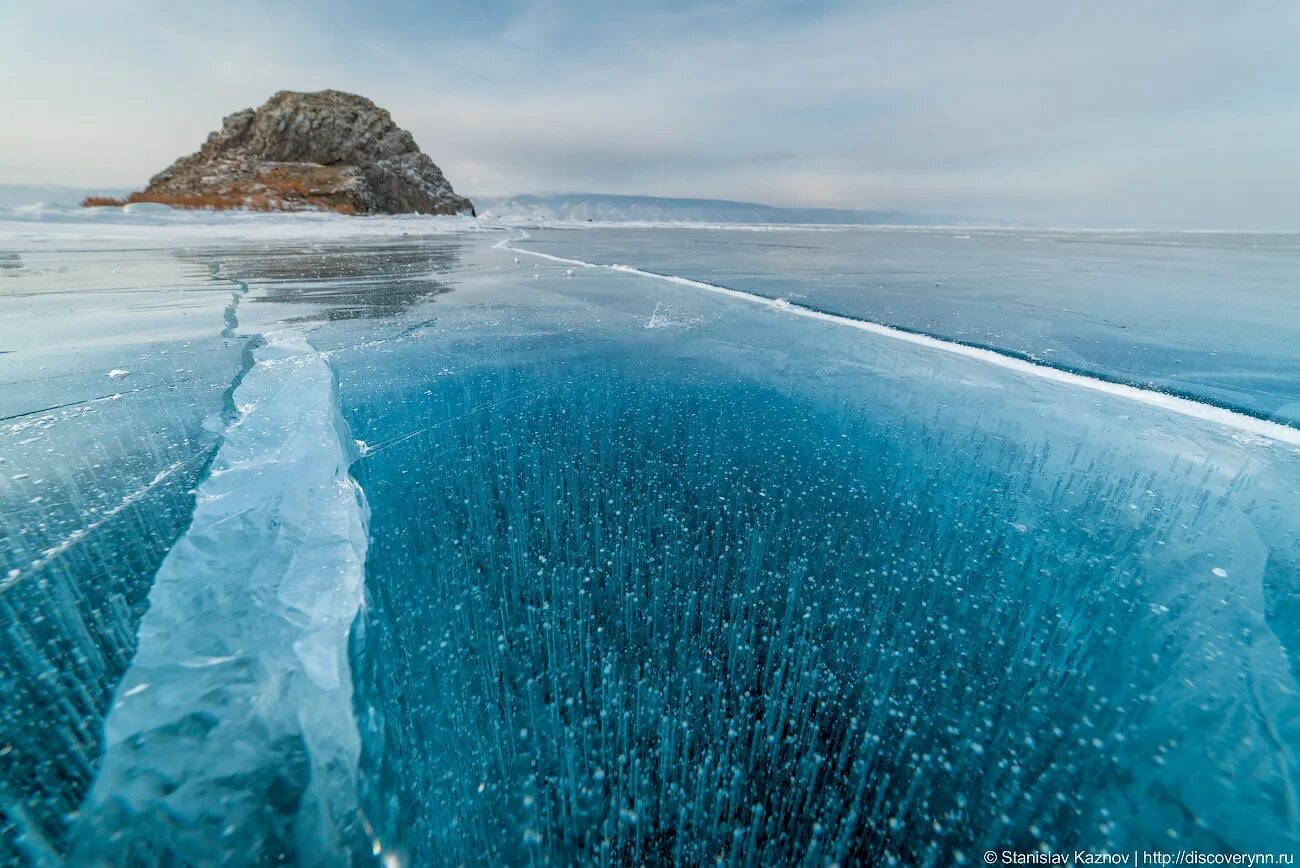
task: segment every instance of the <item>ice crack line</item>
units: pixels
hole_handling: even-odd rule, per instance
[[[46,548],[30,568],[22,572],[14,571],[0,579],[0,593],[7,591],[21,580],[34,574],[41,566],[62,555],[154,490],[177,472],[212,454],[212,448],[208,447],[159,471],[149,483],[126,494],[119,504],[103,513],[87,525],[73,531],[60,541]],[[209,264],[209,272],[213,280],[229,282],[234,285],[229,302],[223,310],[224,326],[219,335],[227,339],[246,337],[241,355],[241,367],[225,391],[223,398],[223,420],[228,428],[238,418],[233,395],[255,363],[254,352],[265,343],[261,335],[244,336],[238,334],[238,310],[241,300],[251,290],[247,282],[224,276],[219,261]],[[0,422],[27,419],[58,410],[119,399],[123,393],[115,393],[3,417]],[[130,390],[127,395],[188,381],[192,377]]]
[[[223,420],[228,427],[239,417],[234,402],[234,394],[255,363],[254,352],[266,343],[264,337],[259,334],[245,336],[238,333],[239,326],[238,311],[242,299],[250,290],[248,282],[223,275],[220,261],[215,261],[208,266],[212,279],[232,283],[235,287],[232,291],[230,301],[223,310],[224,326],[220,333],[221,337],[228,339],[246,337],[241,354],[241,366],[223,396]]]
[[[832,314],[790,302],[692,279],[649,271],[622,264],[603,265],[512,246],[511,242],[528,239],[528,233],[520,229],[520,237],[501,239],[493,247],[566,265],[590,269],[600,269],[658,280],[722,295],[791,315],[817,320],[964,357],[1025,374],[1139,403],[1300,448],[1300,429],[1193,399],[1053,367],[985,348],[973,346],[879,323]]]
[[[367,457],[444,425],[505,404],[520,401],[562,388],[587,379],[595,375],[584,375],[547,386],[508,395],[482,403],[462,413],[438,421],[432,424],[410,432],[392,437],[373,445],[358,442],[362,457]]]

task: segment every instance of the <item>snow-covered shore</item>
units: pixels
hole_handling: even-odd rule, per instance
[[[278,212],[181,210],[162,205],[139,203],[118,207],[83,208],[76,206],[39,204],[0,209],[0,245],[109,245],[120,248],[261,242],[304,241],[445,234],[503,228],[499,221],[462,216],[398,215],[354,216],[325,212]]]

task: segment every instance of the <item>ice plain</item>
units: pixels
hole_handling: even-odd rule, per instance
[[[1269,412],[1207,419],[1053,378],[636,273],[572,266],[509,249],[629,266],[811,305],[832,270],[837,313],[868,318],[869,281],[850,311],[851,270],[798,265],[852,261],[865,274],[889,230],[786,233],[824,248],[762,263],[733,246],[791,242],[773,233],[678,228],[529,230],[449,222],[281,218],[263,231],[239,218],[140,213],[100,218],[112,227],[25,215],[3,222],[3,404],[0,676],[4,678],[1,847],[25,862],[133,858],[162,865],[199,851],[232,861],[354,862],[375,853],[400,862],[951,863],[997,848],[1294,850],[1297,838],[1295,653],[1300,653],[1300,450],[1250,427]],[[931,268],[961,232],[895,230],[894,254]],[[1295,363],[1273,334],[1261,334],[1256,371]],[[984,253],[1013,265],[1005,232]],[[1033,247],[1032,272],[1049,275],[1052,256]],[[1138,317],[1126,329],[1157,341],[1159,329]],[[1159,266],[1144,250],[1128,280]],[[1258,254],[1279,275],[1276,244]],[[1107,269],[1131,267],[1106,249]]]

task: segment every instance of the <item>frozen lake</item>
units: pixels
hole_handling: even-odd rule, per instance
[[[544,229],[455,232],[417,221],[239,222],[0,225],[0,840],[0,860],[171,863],[215,858],[340,865],[374,852],[396,863],[951,864],[996,849],[1292,852],[1300,843],[1296,750],[1300,747],[1300,429],[1300,244],[1294,236],[1159,235],[912,230]],[[1012,365],[643,274],[558,261],[538,255],[679,277],[1000,352]],[[1140,388],[1107,391],[1023,360]]]

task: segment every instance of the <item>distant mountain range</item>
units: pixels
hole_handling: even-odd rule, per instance
[[[919,225],[1001,225],[996,222],[952,215],[925,214],[897,211],[858,210],[819,208],[787,208],[753,203],[714,199],[698,199],[599,194],[572,193],[568,194],[522,195],[507,197],[474,197],[474,203],[480,215],[512,219],[527,219],[539,221],[592,222],[666,222],[756,224]]]

